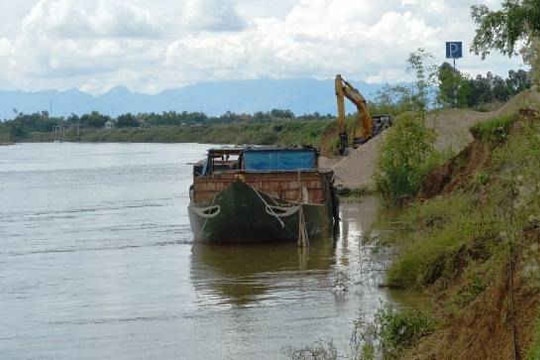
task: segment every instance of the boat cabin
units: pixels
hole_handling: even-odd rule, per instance
[[[234,171],[255,172],[268,172],[307,171],[317,169],[318,163],[318,153],[315,148],[306,147],[297,148],[250,147],[248,148],[232,148],[212,149],[208,150],[207,158],[195,164],[193,170],[194,177],[203,176],[207,176],[218,173]]]

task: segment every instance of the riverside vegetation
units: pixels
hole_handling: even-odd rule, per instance
[[[181,142],[247,144],[317,144],[321,134],[329,122],[330,116],[322,116],[316,113],[297,117],[289,111],[275,109],[267,113],[257,113],[253,115],[228,113],[218,117],[209,118],[204,113],[168,112],[160,114],[126,114],[114,118],[95,112],[81,116],[73,115],[67,118],[50,117],[47,112],[31,114],[18,114],[16,118],[0,124],[0,135],[13,141],[27,141],[34,142],[59,140],[66,141],[101,142]]]
[[[540,353],[540,169],[540,95],[533,90],[519,95],[509,103],[501,115],[471,127],[473,142],[458,154],[441,163],[444,156],[433,152],[420,119],[406,119],[402,124],[411,134],[424,135],[421,146],[393,140],[403,132],[399,125],[391,129],[383,146],[377,181],[384,200],[390,207],[399,206],[401,211],[388,213],[380,224],[397,230],[383,241],[399,250],[387,274],[387,286],[422,292],[430,299],[430,306],[421,312],[424,323],[432,326],[418,326],[416,318],[401,320],[398,333],[415,333],[406,341],[388,341],[398,315],[386,314],[393,320],[381,323],[383,331],[379,333],[378,352],[385,358],[442,359],[539,359]],[[409,150],[408,158],[415,158],[416,167],[406,165],[397,169],[390,160]],[[356,358],[371,358],[362,353]]]
[[[389,130],[381,147],[377,180],[378,190],[387,206],[377,227],[394,229],[390,234],[379,238],[380,246],[390,246],[397,251],[387,274],[386,286],[422,294],[427,299],[417,306],[396,308],[382,303],[373,321],[367,323],[360,321],[355,325],[349,351],[338,351],[331,341],[320,341],[311,346],[289,352],[292,359],[376,359],[540,359],[540,198],[540,93],[528,90],[512,99],[497,116],[477,124],[470,129],[474,139],[467,147],[455,155],[434,151],[433,137],[421,118],[412,114],[397,117],[396,125]]]

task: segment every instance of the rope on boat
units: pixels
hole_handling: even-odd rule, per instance
[[[281,217],[288,217],[298,213],[298,246],[304,248],[309,246],[309,237],[306,223],[303,208],[301,204],[288,206],[270,205],[259,192],[254,187],[250,186],[253,191],[254,191],[265,206],[265,210],[267,214],[274,217],[280,224],[284,229],[285,225]],[[270,197],[271,200],[275,201]]]
[[[204,208],[192,207],[193,212],[195,212],[197,216],[207,219],[210,219],[215,217],[220,214],[220,209],[221,211],[220,205],[212,205]]]
[[[218,205],[213,205],[216,200],[217,195],[215,196],[214,196],[212,200],[211,205],[205,208],[193,208],[196,214],[204,218],[205,219],[202,227],[201,228],[201,234],[205,230],[208,220],[212,218],[217,216],[220,212],[222,208]],[[207,211],[212,209],[216,209],[215,213],[208,214]]]
[[[282,206],[276,205],[270,205],[263,197],[254,187],[250,186],[250,188],[254,191],[265,206],[265,210],[267,214],[274,217],[280,224],[283,229],[285,226],[285,224],[281,218],[284,217],[288,217],[293,215],[300,211],[302,207],[301,205]]]
[[[309,247],[309,239],[305,218],[303,209],[300,205],[299,213],[298,218],[299,216],[298,237],[298,246],[303,248],[308,247]]]

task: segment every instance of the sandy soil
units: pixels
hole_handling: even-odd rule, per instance
[[[515,97],[498,110],[490,112],[481,112],[465,109],[450,109],[435,111],[429,114],[426,122],[427,126],[434,129],[437,135],[437,139],[435,145],[438,150],[445,150],[449,149],[456,153],[466,147],[473,139],[469,131],[470,127],[477,123],[497,116],[515,112],[518,108],[526,107],[532,102],[538,101],[540,97],[538,93],[525,92]],[[334,169],[336,185],[348,188],[368,188],[373,186],[373,179],[380,145],[384,137],[384,133],[356,149],[350,149],[348,156],[331,158],[320,157],[320,166],[324,168]]]

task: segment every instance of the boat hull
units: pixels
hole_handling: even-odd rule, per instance
[[[211,243],[245,243],[287,241],[299,241],[301,231],[305,230],[308,239],[312,239],[331,236],[333,228],[336,204],[331,203],[333,199],[322,203],[298,203],[287,201],[277,200],[252,186],[240,180],[232,182],[215,196],[210,204],[197,204],[192,201],[188,208],[190,222],[196,241]]]

